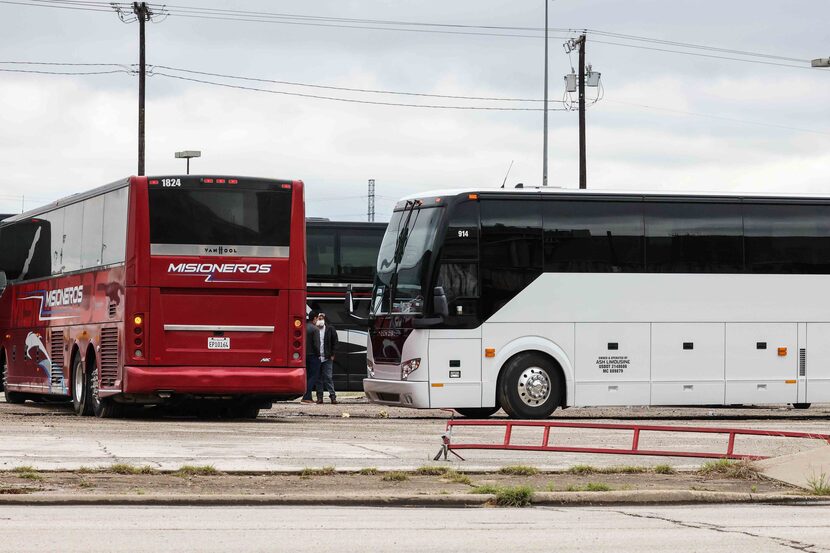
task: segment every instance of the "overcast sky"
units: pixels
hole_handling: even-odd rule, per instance
[[[308,215],[365,220],[367,178],[377,179],[378,220],[386,220],[396,197],[440,187],[499,187],[512,160],[508,184],[540,185],[542,169],[542,113],[538,111],[477,111],[367,105],[226,88],[156,75],[147,79],[147,174],[183,173],[185,164],[172,156],[177,149],[202,149],[203,157],[193,162],[193,172],[303,179],[307,186]],[[755,57],[615,38],[588,32],[587,60],[602,74],[604,97],[587,111],[589,188],[651,190],[710,190],[830,192],[830,69],[809,69],[809,63]],[[399,30],[378,30],[289,24],[188,18],[171,6],[169,18],[147,25],[147,63],[199,71],[328,86],[451,95],[535,99],[542,98],[543,41],[539,32],[374,24]],[[63,76],[0,72],[0,212],[20,212],[22,195],[27,209],[136,172],[137,77],[125,74]],[[550,27],[558,29],[587,29],[807,60],[830,55],[830,30],[826,0],[674,0],[557,0],[550,3]],[[123,24],[113,13],[0,4],[0,61],[131,64],[137,61],[138,24]],[[544,0],[311,0],[307,1],[204,0],[195,6],[337,18],[537,28],[544,25]],[[538,102],[512,102],[383,95],[241,81],[156,69],[160,72],[278,91],[385,102],[484,107],[542,107]],[[553,110],[550,114],[550,185],[577,188],[577,113]],[[550,43],[550,98],[563,99],[563,76],[575,65],[561,45],[576,32],[554,31]],[[798,66],[788,67],[637,48],[633,45]],[[109,68],[0,65],[0,69],[95,71]],[[492,35],[411,31],[416,29]]]

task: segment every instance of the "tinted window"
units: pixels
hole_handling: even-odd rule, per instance
[[[308,264],[307,273],[309,277],[318,276],[334,276],[336,272],[335,249],[335,232],[325,228],[311,228],[307,227],[307,262]]]
[[[637,272],[643,269],[643,251],[642,242],[643,226],[640,202],[548,200],[544,202],[544,238],[545,270],[551,272]]]
[[[442,260],[476,260],[478,256],[478,244],[479,226],[478,203],[474,201],[465,201],[454,206],[451,213],[442,251]]]
[[[37,216],[32,220],[38,223],[38,228],[42,231],[35,234],[33,241],[33,249],[31,253],[31,262],[28,266],[28,271],[24,265],[25,279],[31,279],[44,277],[60,273],[62,267],[64,215],[64,209],[57,210]]]
[[[738,273],[743,271],[743,253],[742,222],[739,204],[699,203],[657,203],[645,202],[645,213],[647,270],[653,272],[698,273]]]
[[[830,273],[830,206],[818,205],[776,205],[746,204],[744,208],[744,224],[747,272],[755,273]]]
[[[81,249],[81,268],[88,268],[97,266],[101,264],[102,239],[103,213],[104,205],[104,196],[98,196],[87,200],[83,202],[83,223]]]
[[[104,197],[102,263],[106,265],[123,262],[125,259],[128,210],[128,193],[129,189],[125,187],[106,193]]]
[[[383,236],[383,230],[378,231],[366,229],[367,230],[344,230],[339,232],[340,244],[339,258],[340,274],[346,277],[363,277],[367,282],[371,280],[377,263],[378,253]]]
[[[495,312],[522,290],[540,274],[542,269],[542,252],[541,201],[534,199],[530,200],[484,200],[480,202],[481,229],[480,248],[481,255],[482,317],[487,318]]]
[[[75,203],[64,208],[64,221],[61,256],[61,262],[59,272],[65,273],[81,269],[81,253],[83,225],[83,203]]]
[[[220,189],[152,188],[149,190],[151,243],[156,244],[220,245],[237,246],[289,246],[291,205],[291,190],[255,190],[239,188]]]
[[[51,266],[48,246],[44,248],[38,248],[41,238],[48,242],[48,230],[45,223],[39,218],[26,221],[21,221],[0,229],[0,270],[5,271],[8,279],[12,280],[34,278],[51,274]],[[36,251],[40,255],[35,255]]]

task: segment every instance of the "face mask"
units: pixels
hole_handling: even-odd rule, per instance
[[[322,320],[318,320],[316,324],[317,324],[317,326],[322,328],[323,327],[325,326],[325,322]]]

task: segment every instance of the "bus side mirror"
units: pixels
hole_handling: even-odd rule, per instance
[[[434,288],[433,295],[433,304],[435,313],[443,317],[449,317],[449,312],[448,301],[443,287],[439,286]]]

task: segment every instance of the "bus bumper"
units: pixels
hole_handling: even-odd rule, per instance
[[[363,380],[364,392],[367,398],[374,403],[414,408],[430,408],[429,387],[429,382],[383,380],[368,378]]]
[[[171,392],[177,394],[232,395],[262,394],[267,395],[300,395],[305,392],[306,376],[304,368],[263,367],[153,366],[124,366],[123,394],[154,394],[158,392]]]

